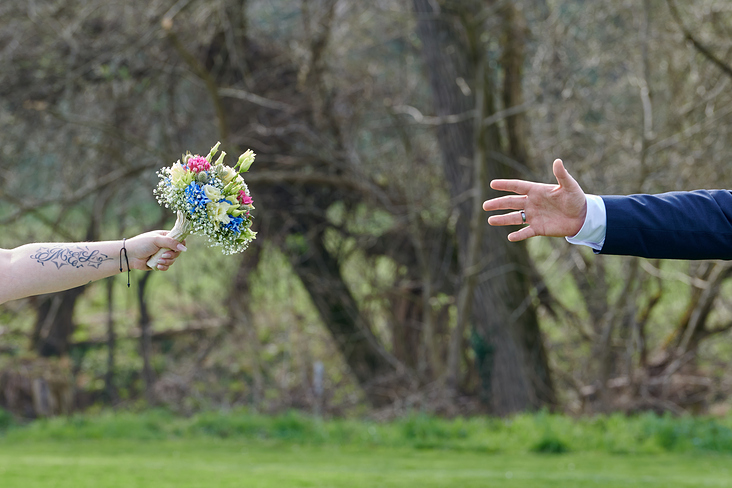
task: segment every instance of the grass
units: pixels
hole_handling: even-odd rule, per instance
[[[388,487],[405,486],[593,487],[648,486],[653,487],[732,486],[732,445],[728,420],[660,417],[649,415],[628,418],[616,416],[577,420],[550,414],[521,415],[509,420],[482,418],[445,420],[419,415],[388,423],[348,420],[319,420],[292,412],[274,417],[247,412],[207,413],[180,419],[160,410],[140,413],[114,413],[39,421],[21,427],[6,420],[0,440],[0,485],[4,488],[61,487],[250,487]]]
[[[340,446],[305,446],[289,443],[208,438],[142,441],[120,440],[27,441],[0,445],[0,479],[4,488],[65,487],[230,487],[396,487],[405,486],[436,487],[456,486],[465,487],[625,487],[629,486],[666,487],[732,486],[729,455],[669,454],[629,456],[600,453],[574,453],[558,456],[527,453],[505,454],[384,447]]]

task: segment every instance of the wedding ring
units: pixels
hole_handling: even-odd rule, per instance
[[[525,224],[526,222],[526,215],[524,210],[521,210],[520,213],[522,219],[522,223]]]

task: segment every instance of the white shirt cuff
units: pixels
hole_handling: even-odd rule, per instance
[[[565,238],[571,244],[588,246],[597,251],[601,250],[604,244],[606,233],[606,210],[604,202],[600,196],[586,194],[587,209],[587,213],[584,224],[578,233],[574,236]]]

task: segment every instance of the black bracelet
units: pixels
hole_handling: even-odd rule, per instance
[[[119,269],[121,273],[123,271],[122,264],[122,255],[124,251],[124,253],[125,260],[127,267],[127,283],[128,289],[130,286],[130,269],[129,262],[125,245],[126,238],[123,238],[122,249],[121,247],[119,259],[120,265]]]

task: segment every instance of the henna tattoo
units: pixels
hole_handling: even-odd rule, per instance
[[[60,247],[41,247],[29,257],[35,260],[43,266],[47,263],[53,263],[58,270],[65,265],[69,265],[77,269],[88,266],[98,269],[104,261],[112,260],[112,258],[96,250],[90,251],[88,247],[84,246],[69,247],[58,246]]]

